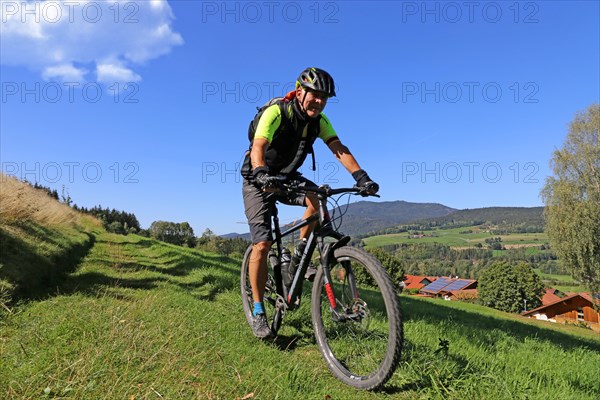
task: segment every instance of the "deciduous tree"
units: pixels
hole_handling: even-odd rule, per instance
[[[545,210],[546,228],[553,250],[574,278],[582,282],[593,293],[600,293],[600,104],[594,104],[584,112],[580,112],[570,124],[566,140],[562,148],[554,152],[552,164],[554,176],[548,178],[542,193],[546,206]]]
[[[516,313],[524,310],[526,303],[528,309],[534,308],[542,304],[540,300],[544,292],[545,288],[541,279],[529,265],[522,263],[515,265],[502,261],[490,265],[481,275],[478,281],[478,296],[480,301],[483,305],[503,311]]]

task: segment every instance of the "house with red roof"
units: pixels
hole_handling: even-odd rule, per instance
[[[411,275],[405,275],[406,277],[403,282],[404,284],[404,289],[415,289],[419,290],[428,285],[437,279],[436,277],[431,277]]]
[[[575,293],[528,311],[522,313],[523,316],[552,322],[563,323],[584,323],[594,330],[600,332],[600,316],[597,309],[594,308],[594,303],[600,307],[600,299],[593,297],[588,293]]]

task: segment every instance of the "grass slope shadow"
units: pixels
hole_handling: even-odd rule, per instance
[[[239,279],[234,267],[239,261],[228,257],[204,253],[133,235],[125,237],[98,238],[96,251],[90,253],[86,262],[94,268],[87,268],[76,274],[70,275],[58,289],[58,293],[67,294],[78,292],[94,297],[108,289],[121,289],[150,290],[164,284],[170,284],[190,293],[200,300],[213,301],[219,293],[236,287]]]
[[[10,232],[0,228],[0,279],[7,280],[13,287],[10,294],[11,301],[40,299],[46,297],[67,278],[69,274],[75,271],[94,246],[95,242],[95,236],[89,232],[85,232],[86,237],[83,241],[71,243],[67,246],[61,246],[60,250],[48,256],[43,255],[32,245]],[[50,242],[56,244],[59,242]]]

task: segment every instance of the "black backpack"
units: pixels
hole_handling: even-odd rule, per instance
[[[295,91],[291,91],[283,97],[277,97],[273,98],[260,107],[257,107],[257,112],[254,118],[250,123],[248,130],[248,139],[251,145],[252,143],[257,126],[260,119],[265,110],[274,104],[279,104],[283,116],[284,111],[283,106],[292,101],[295,97]]]

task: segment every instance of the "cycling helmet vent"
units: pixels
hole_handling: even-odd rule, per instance
[[[309,89],[326,93],[330,97],[336,96],[334,81],[330,74],[323,70],[318,68],[311,67],[302,71],[296,82],[296,87],[302,87],[306,89]]]

